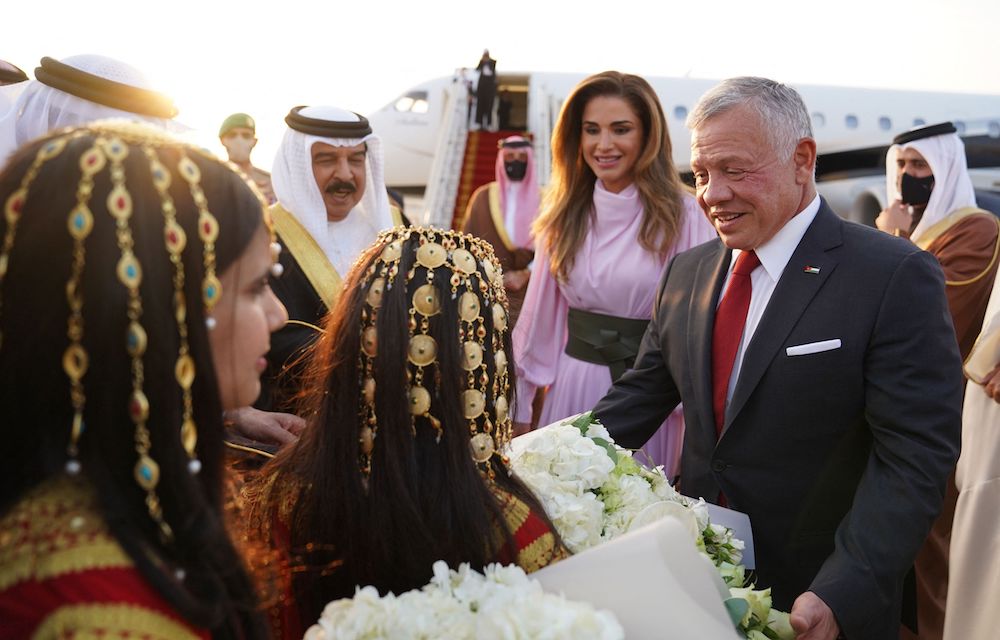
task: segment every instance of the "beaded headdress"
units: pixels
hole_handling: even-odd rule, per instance
[[[102,121],[63,133],[43,144],[14,192],[7,199],[3,208],[7,225],[0,251],[0,286],[6,273],[16,237],[17,225],[32,183],[45,163],[63,152],[73,139],[88,137],[92,142],[78,157],[81,176],[76,188],[76,203],[68,213],[66,227],[73,242],[72,261],[66,291],[69,313],[62,367],[69,380],[73,416],[69,431],[66,471],[73,476],[82,469],[77,458],[79,443],[86,430],[84,415],[86,400],[84,382],[90,361],[83,340],[85,330],[82,279],[86,265],[86,241],[94,228],[95,216],[90,207],[95,177],[107,170],[111,186],[105,202],[107,214],[112,217],[119,254],[115,274],[126,291],[128,325],[121,344],[131,359],[131,386],[128,413],[133,423],[136,458],[133,474],[137,484],[145,491],[147,508],[165,542],[174,536],[164,517],[156,491],[160,476],[159,466],[150,453],[151,443],[147,422],[152,409],[144,390],[144,357],[148,339],[143,324],[142,284],[143,270],[133,239],[133,201],[126,178],[124,162],[137,148],[146,158],[152,183],[159,195],[163,224],[163,249],[173,269],[173,312],[180,343],[173,373],[182,396],[183,408],[177,435],[189,458],[189,472],[196,473],[202,468],[197,456],[197,428],[193,416],[192,387],[196,373],[194,360],[190,354],[183,254],[189,243],[185,231],[177,220],[175,205],[169,191],[172,174],[180,175],[188,185],[198,213],[200,247],[196,248],[204,265],[202,297],[206,318],[221,294],[221,286],[215,274],[215,243],[219,228],[200,187],[200,171],[188,154],[215,159],[149,125],[122,121]],[[179,156],[173,174],[157,150],[164,147],[177,149]]]
[[[359,436],[359,466],[365,477],[370,474],[377,431],[375,369],[378,349],[377,323],[383,295],[395,286],[406,286],[409,340],[406,363],[408,384],[406,391],[413,433],[422,425],[432,429],[438,442],[444,434],[440,418],[431,413],[440,392],[439,349],[430,327],[433,318],[442,312],[441,288],[434,284],[443,277],[458,308],[458,350],[465,375],[465,389],[461,393],[462,414],[467,423],[471,456],[483,473],[492,476],[491,458],[498,455],[504,462],[503,449],[511,438],[512,424],[509,412],[510,381],[504,340],[508,327],[507,301],[500,264],[488,242],[460,232],[418,227],[397,227],[381,233],[375,245],[383,248],[360,282],[367,293],[361,318],[358,370],[362,391],[359,402],[360,431]],[[402,275],[404,243],[416,239],[418,246],[413,264]]]

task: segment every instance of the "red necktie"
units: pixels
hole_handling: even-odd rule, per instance
[[[730,281],[717,310],[713,332],[712,358],[713,405],[718,436],[721,436],[725,415],[726,402],[729,382],[742,336],[750,304],[752,289],[750,274],[761,262],[754,251],[744,251],[737,257]]]

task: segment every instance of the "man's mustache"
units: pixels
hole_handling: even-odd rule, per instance
[[[324,191],[329,194],[333,194],[339,191],[345,191],[348,193],[353,193],[357,190],[355,185],[349,182],[341,181],[336,181],[326,186]]]

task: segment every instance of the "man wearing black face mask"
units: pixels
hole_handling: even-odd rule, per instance
[[[534,254],[531,226],[538,212],[540,196],[534,168],[533,154],[530,141],[520,136],[511,136],[500,141],[495,168],[495,181],[482,186],[473,193],[467,208],[462,230],[486,240],[492,244],[504,270],[504,280],[510,304],[511,324],[515,322],[521,306],[530,274],[530,267]]]
[[[937,258],[944,272],[949,307],[963,360],[967,357],[981,328],[997,268],[1000,236],[1000,223],[995,216],[977,207],[973,187],[967,169],[964,145],[951,122],[911,130],[896,137],[887,154],[887,185],[889,205],[875,220],[880,230],[906,237]],[[921,639],[942,638],[948,579],[949,544],[957,494],[953,477],[949,482],[942,511],[916,561],[918,627]]]

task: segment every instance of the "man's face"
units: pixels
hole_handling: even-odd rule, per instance
[[[746,107],[736,107],[708,119],[692,132],[692,170],[695,177],[697,200],[727,247],[752,251],[769,240],[814,197],[812,177],[815,160],[815,142],[807,138],[800,140],[788,157],[775,151],[768,128],[762,125],[758,116]]]
[[[902,179],[902,174],[906,173],[915,178],[925,178],[931,176],[932,172],[931,168],[923,156],[915,148],[905,148],[898,156],[896,161],[898,170],[897,187],[899,187]]]
[[[250,153],[257,142],[253,130],[245,127],[235,127],[229,131],[223,136],[220,139],[228,154],[229,160],[235,163],[244,163],[249,162]]]
[[[367,148],[365,143],[350,147],[340,147],[316,141],[311,150],[311,156],[313,173],[325,205],[328,220],[334,222],[344,220],[361,199],[366,187],[366,156]]]
[[[503,162],[507,162],[515,161],[528,162],[528,154],[526,148],[505,148],[503,151]]]

